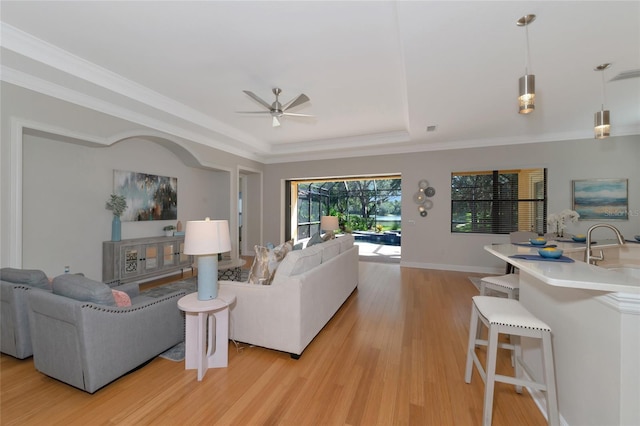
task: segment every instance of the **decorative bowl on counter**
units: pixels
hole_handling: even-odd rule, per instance
[[[573,241],[578,242],[585,242],[586,240],[586,236],[583,234],[573,234],[572,237]]]
[[[532,245],[541,246],[546,244],[547,242],[547,240],[543,237],[536,237],[538,238],[533,238],[529,240]]]
[[[539,255],[545,258],[551,258],[556,259],[561,257],[563,253],[563,250],[555,247],[547,247],[545,248],[538,249],[538,251]]]

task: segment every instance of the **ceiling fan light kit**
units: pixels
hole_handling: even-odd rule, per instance
[[[525,75],[519,78],[519,95],[518,99],[519,103],[519,114],[527,114],[532,112],[535,108],[535,75],[529,73],[529,64],[530,60],[529,55],[529,46],[528,25],[534,21],[537,16],[533,14],[529,14],[524,16],[517,21],[517,26],[524,26],[526,31],[525,58]]]
[[[276,87],[271,90],[275,96],[275,100],[271,105],[250,91],[246,90],[242,91],[267,109],[266,111],[242,111],[238,113],[247,114],[270,114],[272,118],[272,127],[279,127],[281,124],[280,119],[285,116],[309,117],[313,117],[312,115],[286,112],[290,109],[294,108],[307,102],[310,100],[305,94],[301,94],[291,100],[287,103],[283,105],[279,102],[279,97],[282,92],[282,89]]]
[[[610,114],[609,110],[604,110],[605,96],[605,92],[604,71],[612,65],[609,63],[605,63],[597,66],[594,70],[602,73],[602,99],[601,110],[596,112],[594,118],[594,137],[597,139],[602,139],[606,138],[610,136]]]

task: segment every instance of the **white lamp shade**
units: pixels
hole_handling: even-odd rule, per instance
[[[320,226],[321,230],[330,231],[331,231],[335,230],[339,228],[339,221],[337,216],[322,216]]]
[[[227,220],[211,220],[207,217],[205,220],[197,221],[188,221],[186,225],[184,249],[184,253],[188,255],[201,255],[223,253],[231,250],[231,245],[228,222]]]

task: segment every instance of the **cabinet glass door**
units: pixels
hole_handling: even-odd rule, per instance
[[[175,256],[176,252],[174,246],[175,248],[175,243],[167,243],[163,244],[163,266],[173,266],[175,263]]]
[[[137,275],[139,272],[139,252],[138,247],[127,247],[123,249],[122,255],[123,263],[123,268],[122,272],[124,277],[129,276]]]
[[[159,264],[159,259],[158,248],[155,244],[153,245],[147,245],[145,248],[145,269],[146,271],[158,268]]]

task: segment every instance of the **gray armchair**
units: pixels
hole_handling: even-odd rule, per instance
[[[49,291],[49,281],[44,272],[39,270],[28,270],[9,268],[1,268],[0,273],[0,351],[19,359],[25,359],[33,354],[28,320],[27,293],[32,290],[38,291],[43,290]]]
[[[32,339],[35,368],[42,373],[83,390],[92,393],[127,373],[183,340],[184,336],[184,317],[177,305],[178,299],[186,294],[181,290],[159,298],[140,296],[137,284],[116,288],[127,291],[133,304],[127,307],[109,306],[115,304],[110,288],[105,284],[84,278],[65,275],[53,280],[53,292],[29,292],[29,320]]]

